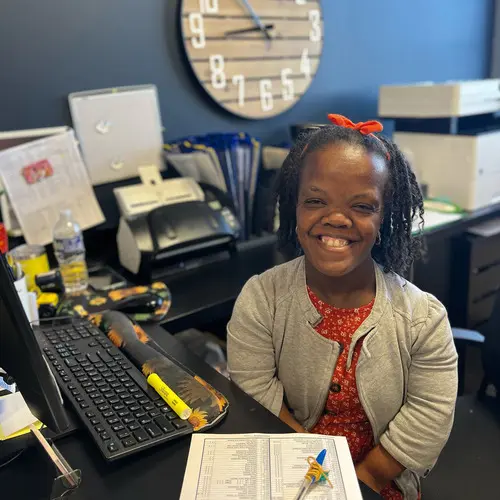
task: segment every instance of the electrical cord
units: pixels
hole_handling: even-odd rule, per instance
[[[0,463],[0,469],[8,465],[20,456],[24,451],[24,449],[22,449],[19,451],[6,461],[4,463]]]

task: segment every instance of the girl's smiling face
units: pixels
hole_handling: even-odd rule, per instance
[[[388,176],[385,160],[380,156],[368,153],[363,147],[353,146],[342,142],[308,154],[301,174],[296,212],[297,220],[297,236],[308,262],[319,272],[330,277],[337,277],[346,275],[371,258],[371,251],[376,241],[383,217],[383,198]]]

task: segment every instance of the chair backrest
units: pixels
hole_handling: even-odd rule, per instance
[[[500,288],[497,292],[496,298],[490,318],[479,330],[485,337],[485,341],[482,350],[483,366],[487,380],[494,385],[500,392]]]

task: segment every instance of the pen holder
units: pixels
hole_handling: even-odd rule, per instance
[[[24,272],[22,277],[14,282],[14,286],[17,292],[21,302],[24,310],[31,324],[39,319],[38,314],[38,310],[36,300],[36,292],[28,292],[26,276]]]

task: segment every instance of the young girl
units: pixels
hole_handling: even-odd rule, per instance
[[[420,494],[419,477],[424,477],[430,472],[447,440],[452,426],[457,389],[457,357],[445,308],[435,297],[423,292],[397,274],[408,270],[420,250],[419,241],[412,238],[412,220],[423,215],[423,201],[417,181],[406,159],[394,143],[373,133],[383,130],[378,122],[356,123],[338,115],[329,115],[332,125],[301,136],[285,161],[279,176],[278,197],[280,212],[279,240],[284,245],[296,245],[303,256],[250,279],[239,296],[228,329],[229,368],[232,378],[240,387],[297,431],[346,436],[359,479],[387,499],[418,499]]]

